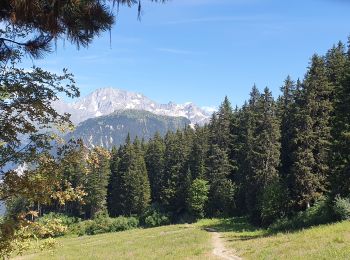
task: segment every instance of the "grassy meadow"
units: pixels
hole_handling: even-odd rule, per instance
[[[98,259],[157,259],[217,259],[211,255],[212,246],[211,243],[211,234],[205,231],[190,225],[174,225],[147,229],[138,229],[115,233],[101,234],[100,235],[76,237],[65,237],[57,239],[58,245],[55,250],[51,250],[40,252],[32,250],[26,255],[14,258],[17,259],[76,259],[89,259],[93,260]]]
[[[243,218],[235,218],[237,219],[217,220],[206,220],[200,221],[197,225],[213,228],[221,232],[222,237],[225,241],[225,245],[227,249],[234,250],[236,254],[245,259],[324,259],[350,259],[350,221],[346,221],[334,224],[322,225],[300,230],[279,233],[253,227],[246,222]]]
[[[253,227],[242,218],[222,219],[203,220],[191,225],[176,225],[145,229],[140,229],[92,236],[72,237],[65,237],[57,239],[59,245],[54,251],[30,251],[25,255],[14,259],[219,259],[212,254],[213,247],[211,233],[204,230],[204,228],[211,228],[217,230],[220,234],[226,249],[245,259],[350,259],[350,221],[318,226],[302,230],[278,233]]]

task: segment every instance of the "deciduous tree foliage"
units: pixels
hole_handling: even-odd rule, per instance
[[[110,27],[112,17],[105,1],[52,1],[52,6],[44,6],[51,1],[4,1],[0,20],[15,24],[17,28],[1,32],[5,35],[20,34],[27,30],[35,30],[34,39],[20,42],[0,39],[3,67],[0,82],[0,108],[3,112],[0,116],[0,167],[10,163],[21,165],[25,161],[27,166],[22,174],[12,170],[1,169],[4,175],[0,188],[0,199],[9,199],[12,207],[7,219],[1,226],[0,254],[6,255],[15,248],[14,239],[24,239],[15,233],[27,225],[28,211],[34,219],[37,214],[34,210],[41,212],[55,211],[86,218],[92,218],[99,212],[107,210],[110,216],[129,215],[142,216],[148,209],[159,208],[170,216],[173,222],[185,221],[201,217],[248,215],[255,224],[268,225],[284,215],[290,216],[306,209],[324,196],[337,197],[350,197],[350,59],[349,50],[341,43],[332,47],[325,56],[314,55],[304,79],[295,82],[288,76],[281,89],[281,95],[276,102],[267,86],[262,92],[254,85],[251,91],[249,100],[240,108],[233,110],[227,96],[207,125],[170,132],[163,137],[157,134],[149,141],[130,140],[130,135],[122,146],[113,148],[111,152],[100,148],[88,149],[82,145],[67,145],[58,149],[57,157],[51,154],[52,140],[58,139],[56,133],[48,132],[53,126],[69,126],[68,115],[58,115],[51,107],[51,103],[61,91],[72,97],[79,95],[71,75],[65,71],[61,77],[35,68],[30,73],[16,68],[16,63],[22,52],[29,52],[34,56],[38,55],[32,49],[45,50],[45,42],[66,35],[71,41],[84,46],[98,33]],[[92,13],[106,10],[105,20],[94,21],[84,15],[89,9]],[[67,11],[77,13],[78,25],[72,25],[64,19]],[[141,6],[138,1],[121,1],[115,3]],[[18,11],[20,7],[31,8],[27,15]],[[24,134],[29,141],[26,145],[19,140]],[[43,8],[48,8],[48,14],[43,14]],[[36,9],[38,16],[31,14]],[[62,19],[62,24],[56,24]],[[31,5],[38,2],[38,6]]]
[[[60,181],[60,177],[52,181],[55,171],[47,172],[45,167],[41,168],[37,165],[46,165],[47,161],[57,163],[51,156],[52,147],[57,145],[57,130],[49,131],[53,129],[63,129],[70,125],[69,115],[60,115],[52,108],[52,102],[58,99],[58,95],[63,93],[72,98],[80,95],[74,84],[73,76],[64,69],[62,75],[56,75],[35,67],[30,71],[18,68],[23,55],[28,55],[34,58],[40,58],[50,51],[52,43],[62,39],[66,39],[78,47],[85,47],[91,44],[92,40],[103,32],[110,29],[115,20],[115,16],[112,11],[114,5],[126,5],[131,7],[137,4],[139,16],[141,12],[141,1],[125,0],[100,1],[96,0],[2,0],[0,4],[0,21],[2,25],[0,32],[0,171],[0,200],[10,200],[14,198],[19,190],[26,191],[28,197],[30,193],[33,200],[38,200],[40,191],[51,191],[55,188],[55,183]],[[1,256],[9,254],[14,247],[9,246],[15,238],[16,230],[22,226],[16,220],[1,224]],[[20,176],[12,169],[23,164],[31,165],[26,169],[26,174]],[[39,168],[43,179],[50,179],[52,182],[45,182],[46,186],[38,188],[42,183],[40,178],[35,177]],[[48,192],[45,195],[45,201],[49,201],[52,195]],[[44,163],[42,158],[48,158]],[[91,215],[96,210],[92,209]]]
[[[98,212],[103,212],[107,209],[106,207],[107,189],[108,183],[110,176],[110,153],[102,148],[97,147],[90,151],[88,160],[89,160],[90,173],[85,176],[84,184],[86,195],[84,199],[85,203],[84,207],[85,209],[85,218],[94,218]]]

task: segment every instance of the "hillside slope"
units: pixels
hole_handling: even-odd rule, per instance
[[[157,131],[161,136],[165,135],[167,131],[176,131],[177,129],[181,129],[189,125],[190,121],[186,118],[182,117],[174,117],[158,115],[146,111],[134,110],[126,110],[122,111],[119,111],[109,115],[89,119],[78,125],[74,132],[68,135],[68,138],[81,138],[87,146],[101,146],[107,148],[124,143],[128,133],[129,133],[132,141],[137,135],[140,139],[144,138],[146,140],[150,139]]]
[[[263,229],[258,229],[251,226],[242,218],[219,220],[204,220],[199,222],[198,225],[212,228],[220,232],[226,248],[233,251],[238,255],[244,259],[298,259],[302,260],[307,259],[350,259],[350,221],[346,221],[338,223],[318,226],[301,230],[297,230],[288,232],[272,233]]]
[[[66,238],[58,239],[59,247],[54,251],[48,251],[33,253],[20,257],[14,259],[30,259],[35,260],[40,259],[44,260],[51,259],[69,259],[94,260],[99,259],[103,260],[122,259],[130,259],[137,260],[152,259],[156,260],[161,259],[167,260],[186,259],[199,259],[216,260],[216,257],[211,255],[212,246],[210,234],[200,229],[187,225],[177,225],[146,229],[140,229],[127,231],[123,232],[73,238]]]
[[[350,221],[320,226],[288,233],[269,233],[268,231],[251,227],[243,218],[223,219],[202,220],[192,225],[174,225],[155,228],[131,230],[123,232],[81,237],[68,237],[58,239],[59,246],[55,251],[31,252],[24,256],[14,258],[18,259],[205,259],[212,260],[219,259],[214,254],[216,245],[213,241],[213,233],[204,230],[210,228],[218,232],[225,252],[232,255],[237,255],[245,259],[349,259],[350,253]]]

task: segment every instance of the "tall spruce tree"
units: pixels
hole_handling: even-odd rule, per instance
[[[90,173],[86,175],[85,182],[85,190],[87,194],[85,198],[85,203],[84,207],[85,211],[85,217],[90,218],[95,217],[98,212],[102,212],[106,210],[107,198],[107,191],[108,181],[110,177],[110,156],[109,152],[102,148],[98,147],[90,151],[89,159],[92,163],[90,165],[91,170]]]
[[[111,216],[126,215],[130,216],[134,214],[141,215],[149,205],[150,201],[150,188],[146,166],[144,159],[140,141],[136,138],[133,144],[131,143],[129,134],[124,145],[120,150],[120,154],[114,159],[118,160],[112,162],[112,176],[111,181],[115,182],[110,184],[111,191],[109,193],[109,208]]]
[[[206,166],[206,174],[205,179],[209,182],[210,190],[209,188],[208,202],[206,211],[209,216],[213,216],[228,215],[231,211],[234,206],[234,193],[235,189],[233,184],[229,177],[231,170],[231,166],[228,159],[226,151],[220,148],[218,144],[211,144],[209,148],[207,157]]]
[[[235,177],[235,182],[238,188],[236,199],[237,206],[240,214],[247,214],[247,213],[251,207],[249,201],[249,194],[247,194],[251,180],[251,178],[254,174],[252,164],[253,158],[254,156],[253,151],[254,139],[254,135],[256,127],[258,115],[258,101],[260,97],[260,93],[255,84],[250,93],[250,97],[249,101],[245,103],[239,112],[238,117],[237,137],[236,140],[238,169],[237,173]]]
[[[344,78],[344,74],[347,63],[346,49],[345,45],[341,42],[337,43],[339,44],[333,46],[327,53],[325,57],[325,61],[327,72],[327,76],[329,81],[332,86],[335,93],[337,93]]]
[[[110,167],[111,173],[108,185],[107,204],[108,212],[110,216],[115,217],[119,215],[123,206],[123,202],[124,200],[122,190],[122,176],[119,171],[119,165],[122,154],[123,147],[122,146],[118,149],[115,147],[113,147],[111,152]]]
[[[280,96],[278,104],[278,113],[280,118],[281,148],[280,152],[281,156],[280,173],[281,181],[285,190],[286,197],[287,195],[288,197],[291,190],[292,181],[291,180],[291,169],[293,162],[292,154],[295,148],[294,142],[293,141],[295,137],[296,133],[294,118],[295,114],[296,98],[296,85],[289,75],[285,81],[283,86],[281,88],[282,95]]]
[[[227,96],[226,96],[223,102],[220,106],[218,111],[216,114],[218,119],[214,122],[212,122],[213,128],[212,127],[213,130],[211,134],[211,142],[218,145],[221,149],[227,152],[229,151],[231,138],[230,137],[230,131],[231,123],[233,116],[233,112],[231,104]]]
[[[265,88],[263,93],[259,98],[256,104],[257,113],[256,124],[253,130],[250,163],[250,169],[248,177],[248,188],[246,192],[248,211],[253,221],[261,222],[262,218],[262,213],[264,202],[264,193],[272,183],[277,183],[279,178],[278,171],[280,160],[280,135],[279,124],[276,112],[276,106],[271,93],[268,88]]]
[[[332,87],[328,80],[326,66],[323,58],[316,55],[314,55],[311,62],[311,65],[306,75],[303,85],[300,104],[296,113],[296,127],[297,133],[294,141],[296,145],[296,149],[293,153],[293,159],[292,174],[294,182],[293,186],[294,204],[296,209],[302,209],[309,206],[326,191],[326,181],[329,170],[328,159],[331,138],[330,135],[330,118],[332,110]]]
[[[174,214],[175,217],[180,215],[186,211],[186,199],[188,192],[190,176],[187,175],[190,173],[186,167],[187,156],[185,153],[185,147],[183,133],[180,131],[175,132],[177,133],[168,132],[165,138],[165,152],[164,159],[165,161],[163,178],[162,183],[163,183],[161,193],[161,201],[165,208]]]
[[[231,126],[231,142],[230,157],[233,163],[232,166],[232,177],[236,187],[235,201],[237,213],[240,214],[245,214],[246,205],[245,200],[246,177],[248,168],[247,159],[246,161],[248,150],[248,123],[248,105],[246,101],[240,110],[236,109]]]
[[[191,148],[189,159],[189,167],[191,171],[192,177],[194,179],[199,178],[203,178],[205,173],[205,162],[208,149],[208,128],[207,126],[199,127],[197,124],[195,127],[195,134],[193,144]]]
[[[147,149],[145,156],[146,165],[148,173],[150,183],[151,191],[152,202],[160,203],[161,192],[163,175],[164,173],[164,159],[165,145],[163,140],[158,132],[157,132],[154,137],[150,140],[148,144]]]
[[[151,197],[150,190],[150,186],[145,162],[142,149],[141,144],[138,138],[136,137],[130,151],[131,161],[128,169],[124,177],[125,177],[124,181],[126,190],[126,202],[128,214],[129,215],[135,214],[140,215],[144,212],[149,205]]]
[[[330,177],[331,183],[331,191],[332,197],[339,195],[343,197],[350,197],[350,40],[349,45],[346,65],[344,71],[344,77],[340,81],[340,83],[337,87],[335,92],[334,111],[334,116],[332,120],[332,139],[333,137],[331,162],[332,168],[332,176]]]

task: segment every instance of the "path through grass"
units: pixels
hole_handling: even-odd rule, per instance
[[[290,232],[276,233],[261,229],[258,229],[248,224],[243,217],[234,219],[218,220],[203,220],[196,224],[203,227],[213,228],[221,232],[222,236],[225,241],[225,247],[233,250],[244,259],[323,259],[350,259],[350,221],[314,227],[302,230]]]
[[[350,221],[314,227],[308,229],[290,232],[274,233],[267,230],[258,229],[248,224],[244,218],[235,218],[233,219],[224,219],[202,220],[195,224],[189,225],[177,225],[148,229],[141,229],[91,236],[64,238],[57,239],[61,246],[53,252],[48,251],[40,252],[29,252],[24,256],[17,259],[107,259],[166,259],[206,259],[211,260],[220,259],[212,254],[214,246],[212,233],[204,230],[210,228],[218,232],[224,249],[245,259],[350,259]]]

